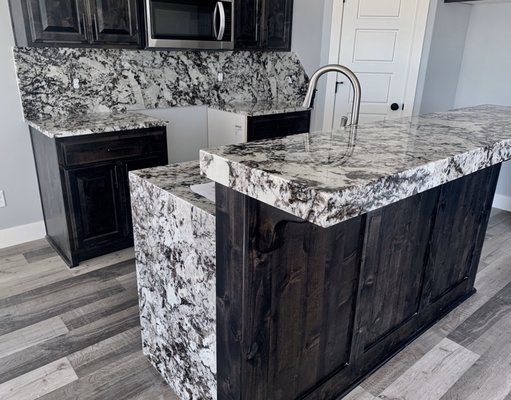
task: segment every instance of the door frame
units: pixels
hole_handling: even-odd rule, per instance
[[[424,80],[420,79],[424,70],[427,66],[427,57],[429,53],[430,37],[430,31],[429,27],[433,25],[437,1],[433,0],[418,0],[409,66],[404,99],[405,104],[409,105],[405,111],[405,116],[417,115],[420,108],[420,102],[416,102],[416,96],[421,94],[424,86]],[[327,58],[329,63],[339,64],[340,49],[344,10],[344,1],[340,0],[335,0],[325,6],[330,8],[332,13],[324,13],[332,15],[330,21],[324,21],[330,25],[330,44]],[[329,127],[333,126],[335,107],[335,83],[337,78],[336,74],[327,74],[327,80],[323,121],[323,127]]]

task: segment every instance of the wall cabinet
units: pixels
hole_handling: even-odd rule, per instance
[[[142,47],[139,5],[138,0],[20,0],[10,0],[11,10],[17,45],[40,46],[103,46]]]
[[[81,261],[117,250],[132,246],[133,242],[128,174],[130,170],[152,167],[167,164],[167,149],[165,128],[154,128],[131,131],[63,138],[50,138],[31,128],[31,135],[48,240],[69,266],[76,266]]]
[[[291,40],[293,9],[293,0],[238,0],[235,5],[236,9],[235,44],[236,48],[245,49],[263,49],[289,51],[291,48]]]

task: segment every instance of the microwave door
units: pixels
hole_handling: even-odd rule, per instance
[[[232,1],[201,0],[146,0],[147,36],[148,47],[157,48],[199,48],[210,49],[233,48],[232,31],[232,23],[233,5]]]
[[[176,39],[185,40],[189,39],[198,40],[216,40],[213,27],[213,15],[218,3],[210,0],[151,0],[150,17],[151,15],[151,34],[154,39]]]

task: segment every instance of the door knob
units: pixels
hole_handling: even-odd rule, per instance
[[[400,107],[398,103],[393,103],[390,107],[392,111],[396,111],[399,110]]]

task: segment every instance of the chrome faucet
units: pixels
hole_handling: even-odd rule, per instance
[[[313,100],[319,78],[324,74],[328,72],[337,72],[346,76],[352,85],[354,92],[353,102],[350,126],[358,125],[360,109],[361,95],[361,88],[360,83],[353,71],[344,66],[336,64],[331,64],[323,66],[312,75],[304,102],[302,107],[310,108]],[[347,124],[347,119],[343,119],[342,125]]]

